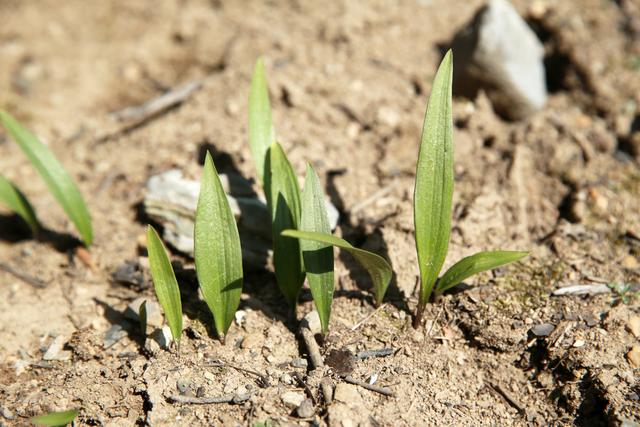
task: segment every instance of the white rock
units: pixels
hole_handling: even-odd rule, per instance
[[[297,408],[305,399],[305,395],[301,393],[292,391],[289,391],[284,393],[280,396],[282,401],[287,408],[293,409]]]
[[[454,92],[473,98],[478,90],[484,89],[497,112],[510,119],[521,119],[542,108],[546,104],[547,94],[543,58],[545,50],[536,35],[507,0],[490,0],[488,4],[476,13],[472,21],[456,35],[452,45],[454,60]]]
[[[66,338],[62,335],[58,335],[51,343],[48,348],[43,357],[43,360],[69,360],[71,355],[71,351],[62,351],[63,347],[66,342]]]
[[[305,327],[309,329],[313,334],[321,333],[321,325],[318,312],[314,310],[305,315],[301,323],[300,328]]]
[[[165,349],[169,349],[170,345],[172,341],[171,329],[167,326],[163,326],[165,327],[159,328],[154,330],[150,337],[150,339],[154,341],[158,344],[160,348]]]

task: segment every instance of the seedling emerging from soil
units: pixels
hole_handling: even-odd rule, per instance
[[[197,277],[205,300],[214,317],[215,328],[222,342],[231,324],[240,301],[243,277],[241,248],[237,225],[210,154],[207,152],[200,191],[195,217],[194,240],[194,251]]]
[[[252,79],[249,100],[249,141],[259,180],[263,185],[271,217],[272,226],[273,258],[276,280],[280,289],[292,310],[295,310],[298,295],[305,278],[299,241],[283,238],[280,233],[285,229],[293,228],[297,229],[301,219],[300,201],[301,195],[296,175],[282,148],[276,141],[272,120],[267,84],[262,60],[260,58],[256,63]]]
[[[93,238],[91,219],[81,194],[71,178],[49,149],[44,145],[32,134],[24,128],[10,115],[4,111],[0,111],[0,121],[25,154],[44,180],[50,191],[62,207],[69,218],[75,225],[85,245],[90,246]]]
[[[333,248],[329,244],[311,240],[300,240],[299,243],[306,275],[315,305],[319,314],[323,335],[327,334],[333,297],[334,281]],[[322,233],[330,235],[331,229],[325,204],[323,192],[317,175],[311,165],[307,165],[304,187],[302,194],[300,230]],[[292,238],[287,240],[298,242]]]
[[[527,255],[527,252],[504,251],[482,252],[463,259],[451,267],[442,277],[438,278],[447,254],[450,234],[452,210],[453,182],[452,106],[452,54],[450,50],[445,56],[436,74],[426,110],[416,174],[414,197],[414,217],[416,244],[421,280],[421,290],[416,315],[414,319],[414,327],[419,327],[424,309],[432,294],[438,295],[476,273],[492,269],[518,260]]]
[[[65,426],[73,422],[77,416],[79,411],[76,409],[66,411],[58,412],[54,412],[43,415],[38,416],[31,418],[31,422],[36,425],[41,426]]]
[[[152,279],[157,297],[163,309],[174,340],[179,350],[180,339],[182,332],[182,309],[180,293],[176,277],[165,248],[155,229],[149,225],[147,231],[147,248]],[[140,307],[141,320],[144,312],[145,321],[141,322],[141,328],[146,333],[146,300]]]
[[[301,198],[299,185],[294,171],[279,143],[275,142],[270,146],[266,163],[265,188],[269,210],[271,214],[272,225],[273,257],[274,268],[277,282],[280,289],[292,309],[295,309],[299,292],[304,282],[305,276],[300,245],[298,241],[281,236],[281,232],[286,229],[298,229],[301,219]]]
[[[10,181],[1,175],[0,176],[0,203],[6,206],[22,218],[27,224],[34,235],[39,231],[39,224],[34,209],[22,192]]]
[[[377,305],[381,304],[393,274],[391,266],[385,259],[378,255],[368,251],[353,246],[345,240],[330,234],[293,230],[291,229],[283,231],[282,236],[292,237],[303,240],[311,240],[331,245],[347,251],[366,269],[371,278],[373,283],[375,300]]]
[[[262,59],[258,59],[255,66],[253,74],[249,98],[249,143],[256,167],[259,180],[261,184],[264,182],[264,177],[267,172],[265,166],[268,151],[272,143],[276,141],[274,129],[272,123],[271,111],[268,91]]]

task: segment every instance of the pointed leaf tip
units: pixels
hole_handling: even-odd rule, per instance
[[[70,176],[56,158],[51,150],[41,142],[8,113],[0,110],[0,120],[7,131],[25,154],[31,163],[44,180],[49,190],[61,206],[78,231],[86,246],[90,246],[93,241],[93,233],[90,216],[83,198],[78,188]]]
[[[194,236],[194,254],[198,281],[207,305],[213,314],[216,331],[222,341],[232,323],[235,313],[240,301],[243,275],[242,268],[242,257],[238,229],[211,155],[207,152],[195,217]]]
[[[156,295],[160,304],[165,312],[165,316],[175,342],[179,346],[182,330],[182,313],[181,298],[178,283],[172,266],[167,254],[166,249],[155,229],[150,225],[147,226],[147,248],[152,279]]]

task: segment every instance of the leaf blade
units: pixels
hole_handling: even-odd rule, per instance
[[[241,246],[236,222],[211,156],[207,152],[195,218],[194,233],[194,253],[197,277],[205,300],[213,315],[216,330],[222,341],[232,323],[240,300],[243,279]]]
[[[50,426],[64,426],[74,421],[78,414],[79,410],[77,409],[73,409],[67,411],[53,412],[31,418],[31,422],[37,425]]]
[[[150,269],[155,292],[159,302],[163,309],[174,340],[179,347],[182,330],[182,309],[180,292],[173,268],[167,255],[166,249],[155,229],[150,224],[147,229],[147,249],[149,257]]]
[[[393,274],[391,266],[385,259],[378,255],[373,253],[353,246],[345,240],[329,234],[288,229],[282,232],[282,236],[300,239],[314,240],[320,242],[332,245],[345,250],[355,257],[358,261],[368,272],[373,282],[376,302],[379,306],[383,299]]]
[[[273,249],[273,261],[276,278],[279,288],[291,306],[295,306],[299,292],[305,279],[300,242],[282,237],[281,232],[286,229],[298,229],[301,217],[301,193],[296,175],[280,144],[275,142],[270,147],[267,159],[267,167],[269,172],[266,176],[265,185],[268,206],[271,214]]]
[[[334,288],[334,262],[332,245],[327,243],[304,239],[299,241],[303,258],[304,268],[315,305],[319,315],[323,334],[325,336],[328,331]],[[307,164],[304,188],[302,192],[300,230],[331,234],[331,229],[324,199],[324,195],[317,175],[311,165]]]
[[[528,252],[522,251],[487,251],[485,252],[480,252],[462,259],[448,269],[438,282],[436,293],[440,294],[460,283],[467,278],[478,273],[496,268],[519,260],[528,255]]]
[[[272,122],[271,110],[267,83],[264,68],[263,60],[260,57],[256,62],[252,77],[249,99],[249,143],[256,167],[259,181],[262,184],[268,171],[265,170],[266,159],[269,148],[275,140],[275,133]]]
[[[0,203],[6,206],[22,218],[27,224],[34,235],[37,233],[40,227],[35,211],[25,195],[21,192],[17,186],[0,174]]]
[[[445,56],[435,76],[425,115],[416,174],[414,194],[414,218],[416,243],[421,279],[420,303],[425,304],[430,296],[446,257],[450,235],[453,188],[452,100],[452,55],[450,50]]]
[[[83,198],[75,183],[56,158],[51,150],[39,141],[36,137],[23,127],[10,115],[4,111],[0,111],[0,121],[24,153],[41,176],[49,189],[78,231],[86,246],[91,246],[93,239],[93,233],[90,216]]]

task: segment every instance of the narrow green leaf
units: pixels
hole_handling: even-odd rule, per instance
[[[195,218],[194,239],[194,252],[197,276],[205,300],[214,317],[216,331],[223,342],[226,334],[233,321],[241,296],[243,276],[242,265],[242,255],[237,225],[211,156],[207,152]]]
[[[368,251],[354,247],[346,241],[338,237],[328,234],[287,229],[282,232],[282,236],[291,237],[298,239],[314,240],[315,241],[332,245],[345,250],[355,257],[358,261],[368,272],[372,280],[374,287],[375,299],[377,304],[381,303],[385,294],[392,277],[392,268],[385,259],[378,255]]]
[[[462,259],[448,269],[444,275],[439,280],[436,289],[436,293],[441,294],[452,287],[460,283],[467,278],[478,273],[496,268],[509,263],[514,262],[528,255],[528,252],[516,251],[489,251],[487,252],[480,252]]]
[[[275,140],[275,132],[272,124],[272,120],[268,89],[264,69],[263,61],[261,58],[257,60],[253,73],[249,98],[249,143],[256,167],[258,176],[260,183],[264,183],[265,175],[269,172],[265,169],[266,159],[269,148]]]
[[[436,74],[428,103],[424,121],[419,156],[417,165],[414,195],[414,216],[416,245],[421,278],[420,304],[424,305],[428,300],[446,257],[450,233],[452,209],[453,181],[452,108],[451,100],[452,74],[452,55],[450,50],[445,56]]]
[[[138,313],[139,317],[139,324],[141,332],[141,333],[145,338],[146,336],[147,324],[147,313],[146,306],[147,300],[144,300],[140,306],[139,307]]]
[[[147,249],[149,257],[150,269],[156,294],[161,306],[162,306],[174,340],[179,347],[182,330],[182,310],[180,293],[176,277],[164,246],[155,229],[149,225],[147,231]]]
[[[319,314],[323,336],[327,333],[328,329],[334,290],[334,268],[333,249],[331,244],[312,240],[302,239],[300,243],[303,258],[304,268],[315,305]],[[301,205],[302,210],[300,230],[322,233],[330,235],[331,229],[324,199],[324,195],[317,175],[311,165],[307,166]]]
[[[62,207],[79,232],[86,246],[91,246],[93,235],[90,216],[84,201],[78,189],[72,179],[55,157],[51,150],[44,145],[32,134],[24,128],[10,115],[6,112],[0,110],[0,120],[9,133],[19,146],[42,177],[53,195]]]
[[[282,229],[298,229],[301,217],[300,187],[294,171],[281,146],[276,141],[270,147],[267,159],[267,168],[269,172],[265,177],[265,190],[272,222],[273,254],[274,269],[278,286],[291,306],[295,306],[299,292],[303,284],[305,277],[299,241],[281,237]]]
[[[39,231],[39,224],[34,209],[22,192],[10,181],[1,175],[0,176],[0,203],[6,206],[21,217],[26,222],[34,235]]]
[[[58,412],[53,412],[43,415],[38,416],[31,418],[31,422],[36,425],[45,426],[64,426],[69,424],[74,421],[78,414],[78,409],[74,409],[66,411]]]

